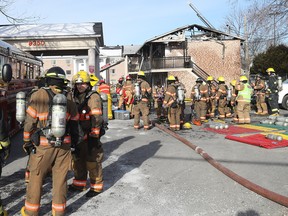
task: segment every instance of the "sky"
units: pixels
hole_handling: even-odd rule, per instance
[[[180,27],[195,24],[206,26],[198,17],[189,5],[191,2],[210,23],[219,30],[226,31],[220,27],[225,26],[225,17],[233,11],[231,8],[231,0],[194,0],[192,1],[182,0],[105,0],[47,0],[43,1],[35,0],[14,0],[13,4],[6,8],[6,12],[10,15],[15,17],[35,17],[32,23],[45,23],[49,24],[56,23],[71,23],[94,22],[102,22],[104,43],[106,46],[127,45],[141,45],[147,40]],[[6,18],[1,13],[0,18],[0,24],[9,24]],[[245,0],[241,0],[239,4],[247,4]]]

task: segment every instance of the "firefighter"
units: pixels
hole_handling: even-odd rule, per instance
[[[223,76],[219,76],[217,80],[218,80],[218,88],[216,92],[216,98],[218,106],[219,118],[220,119],[230,118],[231,116],[231,112],[228,106],[228,102],[227,98],[228,94],[228,87],[225,83],[225,80]]]
[[[281,88],[282,87],[278,85],[278,79],[281,77],[279,77],[275,74],[275,70],[272,68],[268,68],[266,71],[268,75],[268,87],[267,91],[268,99],[268,103],[271,111],[271,115],[274,116],[278,116],[279,114],[279,107],[278,102],[279,94],[278,96],[279,91]]]
[[[211,76],[208,76],[206,81],[207,83],[208,91],[208,95],[209,99],[207,105],[207,114],[209,118],[213,119],[215,117],[216,105],[216,86],[211,82],[215,79]]]
[[[167,84],[168,84],[163,103],[163,107],[166,108],[168,108],[168,117],[170,125],[170,129],[174,131],[179,131],[180,129],[180,123],[181,107],[177,101],[177,87],[175,83],[176,80],[174,76],[170,75],[167,79]]]
[[[23,137],[24,141],[23,148],[26,153],[30,154],[29,161],[30,178],[27,185],[25,205],[21,210],[21,215],[38,215],[40,204],[43,180],[48,172],[52,171],[52,179],[53,183],[52,194],[52,215],[64,215],[66,204],[66,200],[67,184],[66,180],[68,171],[71,169],[71,145],[76,146],[80,144],[81,134],[78,125],[78,121],[79,117],[75,103],[62,94],[65,84],[65,73],[63,69],[59,67],[52,67],[45,73],[45,82],[47,87],[43,87],[32,94],[28,105],[26,119],[25,118]]]
[[[154,107],[156,110],[157,120],[160,121],[164,118],[165,118],[165,109],[163,107],[164,94],[165,92],[164,86],[162,86],[160,82],[157,82],[157,83],[154,89],[153,90]]]
[[[208,86],[206,85],[204,85],[203,80],[202,78],[197,78],[196,83],[193,87],[191,93],[191,98],[192,102],[196,115],[196,119],[200,119],[201,122],[203,122],[206,120],[207,108],[207,102],[209,99],[208,90]]]
[[[257,110],[256,114],[259,115],[267,115],[268,113],[267,105],[265,99],[266,98],[265,94],[266,90],[266,86],[265,82],[258,73],[256,76],[255,84],[254,82],[252,85],[252,86],[254,89],[256,96],[256,104]],[[278,104],[278,99],[277,102]]]
[[[253,91],[252,87],[250,86],[248,82],[248,78],[245,76],[240,76],[239,82],[235,85],[235,90],[237,90],[238,91],[236,99],[237,103],[237,107],[238,121],[239,124],[249,124],[251,121],[250,117],[250,113],[251,107],[250,108],[251,98]]]
[[[126,77],[126,80],[123,86],[123,95],[125,107],[126,110],[130,112],[130,117],[133,117],[133,112],[132,114],[133,108],[133,83],[131,78],[128,74]]]
[[[179,127],[182,127],[184,123],[184,117],[185,101],[185,94],[187,91],[185,85],[181,82],[179,80],[177,76],[175,76],[176,82],[175,80],[175,84],[177,88],[177,94],[178,102],[181,108],[180,122],[181,126]]]
[[[100,138],[104,134],[103,127],[102,103],[100,94],[95,91],[91,91],[92,87],[90,83],[90,78],[88,73],[84,71],[80,71],[75,75],[73,77],[74,90],[73,95],[74,101],[76,102],[79,114],[80,114],[79,121],[84,134],[84,139],[78,150],[78,154],[74,155],[73,160],[73,164],[74,176],[73,183],[69,186],[67,190],[79,192],[86,190],[87,181],[87,177],[89,174],[90,184],[90,190],[86,193],[86,197],[92,197],[101,193],[103,189],[103,175],[102,164],[104,152]]]
[[[116,93],[119,99],[118,104],[118,109],[124,109],[124,103],[123,88],[123,83],[124,79],[125,78],[121,77],[118,79],[118,83],[116,85]]]
[[[9,157],[10,151],[10,142],[8,134],[7,123],[5,119],[4,112],[2,107],[0,107],[0,176],[1,178],[3,162]],[[1,74],[2,76],[0,80],[5,82],[9,82],[11,79],[5,76],[13,77],[12,76],[12,70],[10,66],[11,65],[8,66],[9,70],[4,70],[4,68],[3,66],[2,72],[3,74]],[[3,208],[1,197],[0,198],[0,216],[6,216],[8,215],[6,210],[4,210],[4,206]],[[0,97],[5,97],[6,95],[6,90],[1,88],[0,89]],[[8,72],[5,75],[4,73]]]
[[[133,87],[134,91],[134,106],[133,110],[134,118],[134,128],[139,130],[140,126],[140,113],[142,113],[142,117],[144,126],[144,130],[148,130],[150,128],[149,123],[150,125],[149,116],[149,99],[150,95],[152,92],[152,90],[149,84],[146,80],[145,74],[143,71],[139,71],[137,76],[137,80]]]
[[[108,119],[113,119],[112,106],[112,100],[110,92],[110,86],[104,81],[106,80],[101,80],[99,81],[98,92],[101,93],[101,92],[107,95],[108,97]]]
[[[231,81],[230,84],[232,87],[231,101],[230,102],[231,108],[233,112],[233,121],[234,123],[238,123],[237,105],[237,101],[236,100],[238,92],[235,88],[235,86],[237,82],[237,80],[235,79]]]

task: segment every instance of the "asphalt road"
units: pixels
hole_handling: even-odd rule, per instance
[[[232,215],[241,216],[281,216],[288,215],[288,208],[267,199],[244,187],[225,175],[210,164],[192,149],[170,135],[155,127],[145,133],[142,128],[138,131],[133,130],[133,120],[110,120],[109,125],[109,130],[101,140],[104,144],[105,156],[103,164],[105,185],[103,193],[91,199],[85,197],[86,192],[78,193],[68,193],[67,208],[67,215],[135,216],[175,215],[182,216],[211,216],[228,216]],[[204,125],[200,127],[194,126],[192,130],[176,132],[195,145],[200,147],[219,163],[244,178],[262,187],[287,197],[288,193],[287,169],[288,161],[288,148],[266,149],[225,139],[223,135],[203,130]],[[12,147],[11,156],[3,170],[0,186],[3,202],[10,215],[18,215],[21,208],[24,204],[25,194],[24,171],[27,159],[22,150],[21,144],[22,134],[18,133],[12,140]],[[51,178],[47,177],[44,184],[40,215],[51,215]],[[259,117],[252,116],[253,121],[260,121]],[[68,180],[70,184],[73,176],[71,171]],[[282,115],[288,115],[287,111],[280,110]]]

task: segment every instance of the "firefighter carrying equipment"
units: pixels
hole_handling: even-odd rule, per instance
[[[208,76],[207,79],[207,81],[213,81],[214,78],[212,76]]]
[[[218,81],[223,82],[225,82],[225,80],[223,76],[219,76],[221,77],[218,77]]]
[[[169,75],[167,79],[169,81],[176,81],[175,77],[173,75]]]
[[[275,73],[275,72],[274,68],[269,68],[265,71],[268,73]]]
[[[248,81],[248,78],[247,77],[243,75],[244,76],[240,76],[240,80],[241,82],[244,81]]]
[[[230,84],[235,87],[235,86],[237,82],[237,80],[235,79],[231,81]]]
[[[139,71],[137,75],[140,76],[145,76],[145,73],[143,71]]]

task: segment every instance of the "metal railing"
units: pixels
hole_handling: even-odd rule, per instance
[[[165,69],[170,68],[168,69],[175,68],[187,68],[191,67],[190,61],[191,57],[189,56],[176,56],[174,57],[169,57],[153,58],[151,62],[148,58],[148,60],[144,60],[141,67],[141,70],[148,71],[146,70],[161,69]],[[131,71],[138,71],[140,66],[139,62],[135,64],[130,64],[128,67],[129,72]]]

